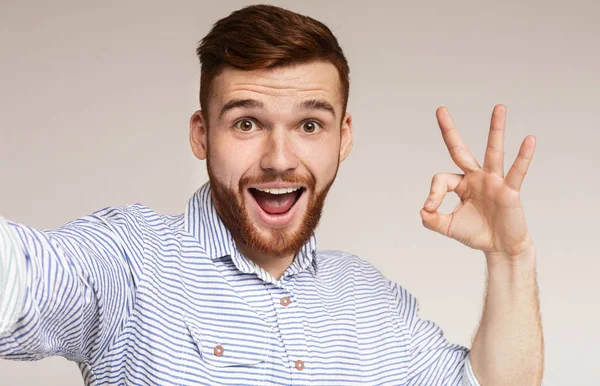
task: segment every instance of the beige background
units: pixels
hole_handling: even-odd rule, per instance
[[[428,193],[431,177],[437,172],[461,172],[449,158],[433,114],[438,105],[447,104],[466,143],[482,163],[491,109],[495,103],[507,104],[506,167],[510,167],[524,136],[535,133],[539,144],[521,193],[529,226],[538,249],[539,279],[547,350],[545,385],[598,385],[600,303],[597,278],[600,268],[598,247],[600,175],[600,126],[597,119],[600,102],[600,4],[599,0],[521,2],[371,1],[360,2],[288,1],[274,2],[326,22],[338,37],[351,65],[351,97],[349,105],[355,123],[355,144],[352,156],[344,163],[329,198],[319,231],[320,247],[348,250],[366,259],[419,297],[422,316],[440,323],[450,340],[469,346],[480,315],[485,267],[482,254],[422,228],[419,211]],[[205,165],[193,157],[188,144],[188,118],[196,108],[199,77],[195,46],[216,20],[251,2],[239,1],[119,2],[2,0],[0,10],[0,213],[7,218],[41,228],[51,228],[106,206],[141,202],[163,213],[181,213],[189,196],[206,180]],[[82,385],[76,365],[58,357],[34,363],[0,362],[0,385]],[[450,195],[442,208],[449,212],[459,201]]]

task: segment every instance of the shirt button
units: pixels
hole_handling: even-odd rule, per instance
[[[220,357],[223,355],[224,352],[224,348],[220,345],[218,345],[214,347],[214,355]]]
[[[305,365],[303,361],[301,360],[297,360],[295,363],[295,365],[296,369],[300,371],[303,370]]]
[[[289,305],[291,302],[291,300],[289,296],[285,296],[280,299],[280,304],[285,307]]]

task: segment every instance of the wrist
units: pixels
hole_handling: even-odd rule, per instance
[[[536,260],[536,250],[535,246],[532,242],[520,252],[516,254],[511,254],[504,252],[484,252],[488,267],[492,267],[501,266],[517,268],[534,268]]]

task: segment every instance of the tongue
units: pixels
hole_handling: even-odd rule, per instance
[[[277,194],[277,195],[259,191],[257,190],[252,190],[252,193],[256,201],[261,208],[266,212],[270,214],[280,214],[285,212],[289,210],[294,204],[297,194],[297,192],[288,193],[284,194]]]

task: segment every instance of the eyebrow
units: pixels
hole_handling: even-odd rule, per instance
[[[221,109],[219,116],[219,120],[223,115],[223,114],[230,110],[237,108],[260,108],[264,107],[263,103],[259,101],[252,99],[232,99],[225,104]]]
[[[324,100],[312,99],[313,100],[302,101],[298,106],[303,109],[308,110],[320,110],[328,112],[335,118],[336,116],[334,107],[328,102]]]

